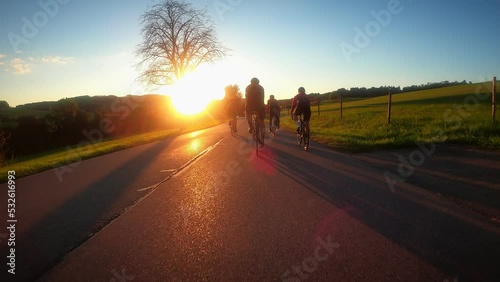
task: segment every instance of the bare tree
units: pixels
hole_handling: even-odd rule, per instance
[[[157,86],[169,84],[180,78],[188,71],[195,70],[201,63],[212,63],[225,56],[228,51],[218,40],[213,23],[207,14],[205,10],[196,10],[189,4],[181,0],[161,0],[163,1],[152,6],[141,18],[142,32],[143,41],[138,47],[136,53],[141,59],[137,66],[141,74],[139,78],[149,86]]]

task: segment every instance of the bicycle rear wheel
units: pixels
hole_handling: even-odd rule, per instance
[[[231,121],[231,132],[234,136],[235,135],[237,131],[236,128],[237,119],[235,118],[234,117]]]
[[[310,138],[310,133],[306,126],[304,129],[305,131],[304,136],[303,140],[304,138],[304,150],[307,151],[308,151]]]
[[[299,124],[300,124],[299,128],[299,132],[297,134],[297,143],[301,148],[304,142],[304,123],[301,118]]]
[[[302,142],[302,137],[300,132],[299,134],[298,130],[296,133],[297,143],[300,147]],[[300,130],[300,127],[299,128]]]
[[[256,117],[255,116],[253,121],[254,131],[254,137],[256,154],[258,156],[259,139],[260,131],[259,125]]]
[[[264,138],[265,130],[261,128],[260,127],[257,135],[258,141],[259,146],[263,147],[264,145]],[[258,127],[260,126],[258,125],[257,125]]]
[[[277,128],[276,123],[276,119],[275,117],[271,117],[271,129],[270,127],[271,134],[275,135],[276,133]]]

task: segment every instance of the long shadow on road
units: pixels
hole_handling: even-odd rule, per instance
[[[420,166],[416,166],[413,174],[404,180],[431,192],[448,198],[467,208],[490,218],[500,221],[500,181],[498,173],[500,169],[500,152],[479,151],[475,149],[448,145],[440,145],[435,147],[434,152],[424,160]],[[396,173],[401,162],[400,158],[408,159],[411,154],[415,152],[416,148],[409,148],[391,152],[380,152],[361,155],[357,158],[369,163],[373,166],[383,168]]]
[[[282,134],[272,140],[267,156],[262,156],[263,159],[274,158],[268,162],[275,164],[276,168],[319,196],[348,211],[351,216],[363,222],[379,233],[453,277],[460,277],[460,281],[498,281],[500,270],[496,265],[500,259],[500,226],[473,216],[451,202],[434,196],[418,186],[404,183],[393,193],[386,182],[383,170],[354,159],[351,155],[336,152],[332,150],[315,144],[311,145],[310,151],[306,152],[300,150],[291,134]]]
[[[92,184],[81,192],[54,209],[51,213],[36,223],[27,234],[18,234],[18,244],[16,252],[17,262],[16,275],[2,281],[23,281],[32,281],[41,275],[73,249],[80,245],[96,232],[101,229],[108,223],[119,215],[127,205],[131,205],[147,194],[141,193],[127,198],[128,202],[122,204],[117,210],[115,206],[117,201],[126,191],[127,186],[139,177],[144,168],[148,166],[169,143],[164,141],[157,143],[141,153],[121,164],[118,169],[112,170],[98,181]],[[5,269],[2,275],[7,274]],[[7,253],[2,250],[2,254]]]

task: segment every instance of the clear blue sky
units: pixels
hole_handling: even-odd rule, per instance
[[[484,81],[500,75],[500,36],[498,36],[500,0],[443,1],[421,0],[343,0],[327,1],[283,0],[188,0],[197,8],[206,7],[217,27],[220,40],[232,50],[231,55],[216,66],[217,81],[223,86],[236,83],[243,89],[252,76],[257,76],[266,90],[266,95],[273,94],[279,98],[290,98],[299,86],[304,86],[308,92],[324,93],[340,88],[381,86],[385,85],[402,86],[447,80]],[[142,90],[134,81],[137,75],[134,68],[135,50],[141,39],[138,19],[153,1],[117,0],[40,0],[36,1],[2,0],[0,6],[0,100],[6,100],[12,106],[25,103],[85,95],[113,95],[142,94]],[[368,41],[360,39],[359,30],[366,34],[368,29]],[[44,11],[42,3],[48,3],[50,15]],[[383,15],[378,23],[373,13]],[[36,31],[26,27],[32,24],[36,27]]]

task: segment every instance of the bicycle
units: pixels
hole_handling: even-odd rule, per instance
[[[303,121],[303,115],[301,115],[297,118],[299,118],[299,130],[297,133],[297,143],[306,151],[308,151],[310,139],[310,134],[307,124],[306,126],[306,122]]]
[[[256,149],[256,154],[258,157],[259,146],[263,147],[264,145],[264,141],[263,134],[261,134],[261,130],[259,122],[258,115],[256,111],[254,111],[252,115],[253,129],[254,127],[253,134],[253,140],[255,141]]]
[[[229,121],[231,133],[233,136],[236,135],[237,131],[236,124],[237,126],[237,118],[236,116],[234,117]]]
[[[271,122],[270,132],[274,137],[276,134],[276,132],[278,128],[278,120],[276,115],[272,114],[270,116]]]

